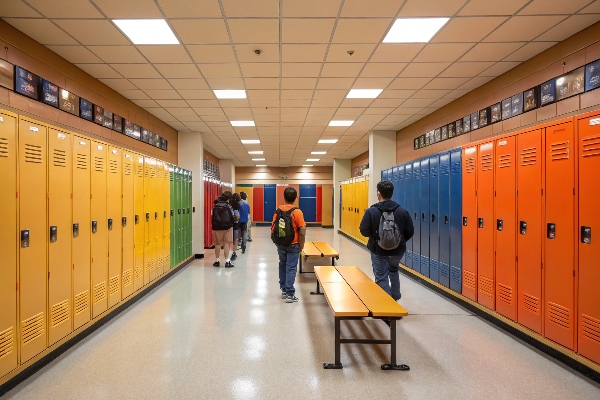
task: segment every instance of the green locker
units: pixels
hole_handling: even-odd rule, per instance
[[[176,241],[175,220],[175,209],[174,205],[175,203],[174,184],[174,180],[176,168],[175,166],[172,166],[172,170],[170,176],[170,211],[171,215],[170,222],[170,255],[171,253],[170,262],[170,268],[174,268],[175,262],[176,254],[174,250]]]

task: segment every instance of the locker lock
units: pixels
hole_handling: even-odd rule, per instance
[[[21,230],[21,247],[23,248],[27,248],[29,247],[30,237],[30,231],[28,230]]]
[[[122,226],[125,227],[127,226],[127,217],[122,217]]]
[[[436,222],[436,216],[437,215],[433,214],[431,216],[431,222],[434,223]]]
[[[92,223],[92,233],[97,233],[97,221],[93,220]]]
[[[163,218],[166,219],[167,217],[167,211],[165,211],[167,210],[163,211]]]
[[[553,240],[556,238],[556,224],[552,223],[548,223],[547,226],[547,238]]]
[[[150,213],[146,213],[146,222],[149,222],[150,218]]]
[[[195,207],[192,207],[192,213],[195,213]]]
[[[57,226],[50,226],[50,243],[53,243],[57,241]]]
[[[524,221],[520,221],[519,226],[520,233],[521,235],[525,235],[527,232],[527,223]]]
[[[503,229],[503,220],[499,219],[497,219],[497,229],[498,231],[502,231]]]
[[[418,218],[417,213],[414,213],[414,219],[417,220]]]
[[[114,219],[110,218],[108,220],[108,229],[109,231],[112,230],[113,226],[113,220]]]
[[[158,212],[155,212],[155,220],[158,220]]]
[[[581,242],[584,244],[591,244],[591,227],[587,226],[581,226]]]
[[[468,219],[467,217],[463,217],[463,226],[468,226]]]
[[[449,222],[449,218],[446,214],[444,217],[444,224],[448,224]]]
[[[75,238],[79,236],[79,225],[78,223],[74,223],[73,226],[73,237]]]
[[[170,216],[173,217],[174,215],[174,209],[171,209],[170,212]]]
[[[480,229],[484,228],[484,218],[479,218],[478,221],[479,227]]]
[[[422,221],[425,221],[426,220],[425,213],[421,213]]]
[[[187,210],[187,214],[190,214],[190,209],[188,206]]]
[[[178,213],[180,216],[181,212],[181,210],[179,207],[178,209]]]
[[[139,215],[135,215],[134,220],[135,224],[139,224]]]

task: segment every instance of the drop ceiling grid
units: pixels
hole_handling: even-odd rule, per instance
[[[572,0],[567,6],[560,0],[513,0],[508,4],[476,0],[452,0],[439,7],[431,7],[431,0],[374,0],[366,3],[359,0],[334,0],[326,1],[261,0],[250,3],[244,0],[203,1],[199,7],[196,0],[133,0],[123,4],[114,0],[80,0],[48,6],[48,0],[4,0],[0,16],[82,68],[180,131],[204,131],[206,145],[219,157],[226,155],[237,165],[253,166],[248,150],[263,149],[267,164],[282,166],[302,164],[311,151],[328,151],[317,165],[331,164],[333,157],[357,155],[367,150],[366,133],[372,129],[400,129],[430,113],[599,19],[598,9],[591,0]],[[427,45],[382,45],[382,40],[396,17],[445,16],[451,20]],[[161,18],[166,18],[182,46],[134,46],[116,27],[110,18]],[[372,84],[384,89],[378,99],[358,100],[344,98],[350,87],[367,88]],[[210,89],[239,88],[249,91],[246,101],[217,100]],[[256,128],[231,128],[228,119],[251,119],[256,120]],[[331,128],[326,125],[332,119],[354,119],[356,124],[349,128]],[[261,138],[261,146],[240,146],[239,139]],[[494,47],[504,52],[490,60],[483,48]],[[318,138],[339,138],[335,145],[317,145]],[[82,33],[80,28],[94,24],[97,28],[92,35]],[[49,33],[38,27],[40,20],[53,29]],[[259,58],[253,54],[254,48],[264,51]],[[314,30],[304,33],[298,29],[313,26]],[[460,73],[468,67],[473,73]],[[353,57],[345,53],[354,49]]]

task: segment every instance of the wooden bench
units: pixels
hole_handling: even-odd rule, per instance
[[[317,279],[317,291],[310,294],[324,294],[335,319],[335,363],[323,363],[324,369],[343,369],[340,359],[340,345],[348,343],[371,344],[391,344],[391,350],[390,363],[381,365],[382,370],[410,370],[409,366],[404,364],[396,365],[396,322],[409,312],[395,301],[378,285],[356,266],[315,266],[315,272]],[[363,319],[367,317],[389,321],[390,333],[390,340],[384,340],[352,338],[341,338],[340,329],[341,320],[350,320]],[[321,293],[320,286],[323,290]]]
[[[335,260],[339,260],[339,253],[335,250],[326,242],[306,242],[303,250],[300,256],[299,261],[299,273],[302,274],[303,272],[303,261],[306,262],[308,258],[319,257],[331,257],[332,262],[331,266],[335,265]],[[309,271],[306,273],[314,273],[314,271]]]

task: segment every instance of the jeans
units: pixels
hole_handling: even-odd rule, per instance
[[[242,245],[241,246],[244,251],[246,248],[247,237],[248,227],[248,223],[246,222],[240,222],[241,232]]]
[[[395,300],[401,299],[399,273],[399,265],[401,256],[383,256],[371,254],[372,265],[376,283]]]
[[[293,245],[285,246],[277,245],[279,260],[279,277],[280,289],[290,295],[295,295],[295,290],[294,285],[300,253],[300,244],[291,244]]]

